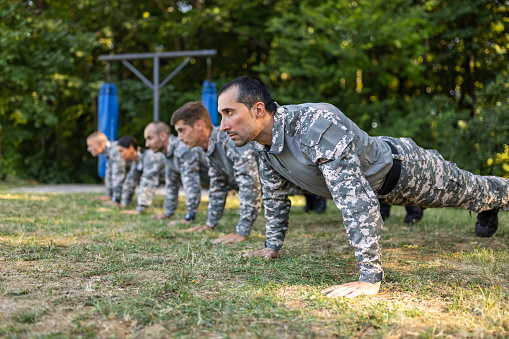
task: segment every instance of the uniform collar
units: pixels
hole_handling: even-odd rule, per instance
[[[273,154],[280,154],[283,150],[284,146],[285,124],[285,117],[287,112],[285,108],[276,103],[276,110],[274,116],[274,121],[272,131],[272,143],[270,148],[255,142],[255,147],[256,151],[267,152]]]
[[[106,145],[103,152],[101,153],[105,154],[108,153],[112,146],[111,142],[108,140],[105,145]]]
[[[178,139],[172,134],[170,134],[166,153],[166,157],[168,157],[168,158],[172,156],[176,148],[178,143]]]
[[[213,126],[210,133],[209,138],[208,148],[206,153],[204,154],[207,156],[211,155],[214,151],[216,145],[218,141],[220,130],[218,127],[214,126]]]

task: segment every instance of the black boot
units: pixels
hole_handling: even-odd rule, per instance
[[[481,237],[490,237],[495,234],[498,228],[498,209],[493,209],[481,212],[477,216],[477,221],[475,224],[475,230],[476,236]]]
[[[314,212],[317,213],[322,213],[326,211],[327,203],[327,199],[323,197],[317,195],[316,197],[315,195],[314,208]]]
[[[381,203],[380,204],[380,213],[384,222],[390,215],[390,211],[391,207],[389,204]]]
[[[414,206],[405,206],[407,214],[404,220],[405,223],[410,224],[415,223],[421,220],[423,216],[423,211],[421,208]]]
[[[303,211],[306,212],[306,213],[314,210],[315,196],[311,194],[304,194],[304,196],[306,199],[306,205],[304,206]]]

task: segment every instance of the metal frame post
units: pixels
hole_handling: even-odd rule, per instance
[[[153,90],[153,120],[158,122],[159,116],[160,90],[183,68],[189,63],[191,57],[207,57],[208,73],[210,73],[209,69],[210,65],[210,56],[213,56],[217,54],[217,50],[197,50],[195,51],[183,51],[171,52],[149,53],[120,54],[118,55],[103,55],[99,56],[99,61],[107,61],[107,65],[109,61],[120,61],[142,81]],[[170,75],[160,82],[160,58],[174,58],[176,57],[185,57],[186,59],[177,67],[172,71]],[[130,63],[126,60],[150,59],[148,58],[153,58],[153,83],[149,80]],[[207,74],[208,79],[211,74]]]
[[[159,121],[159,101],[160,97],[159,92],[160,91],[159,84],[159,73],[160,61],[158,56],[156,55],[153,60],[153,80],[154,78],[153,84],[154,82],[153,91],[153,120],[155,121]]]

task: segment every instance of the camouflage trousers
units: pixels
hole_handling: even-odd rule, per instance
[[[416,145],[411,139],[405,138],[398,139],[389,137],[381,137],[395,146],[399,154],[393,155],[394,159],[401,159],[401,174],[398,182],[391,192],[386,195],[377,195],[382,202],[392,205],[414,205],[422,208],[451,207],[460,207],[477,213],[492,209],[509,210],[509,179],[492,176],[479,176],[458,168],[456,164],[445,160],[437,151],[424,149]]]

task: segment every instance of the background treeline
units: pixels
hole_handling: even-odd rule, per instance
[[[105,64],[98,61],[99,55],[108,54],[206,49],[218,49],[218,55],[212,59],[212,76],[218,88],[233,78],[242,75],[257,75],[268,84],[276,101],[282,104],[325,101],[334,104],[372,135],[410,136],[424,147],[439,149],[445,157],[476,173],[509,175],[509,100],[508,49],[509,1],[495,0],[391,0],[324,1],[214,0],[179,1],[173,0],[40,0],[22,1],[0,0],[0,176],[13,175],[35,179],[42,182],[97,182],[97,161],[86,153],[85,137],[96,129],[98,88],[105,80]],[[143,143],[143,128],[152,118],[152,91],[119,62],[110,63],[111,80],[118,88],[120,111],[120,135],[133,134]],[[161,95],[161,120],[168,121],[173,111],[187,101],[200,99],[202,82],[207,75],[205,58],[195,58],[163,89]],[[165,77],[184,59],[163,59],[161,65],[161,79]],[[152,60],[131,62],[152,80]]]

